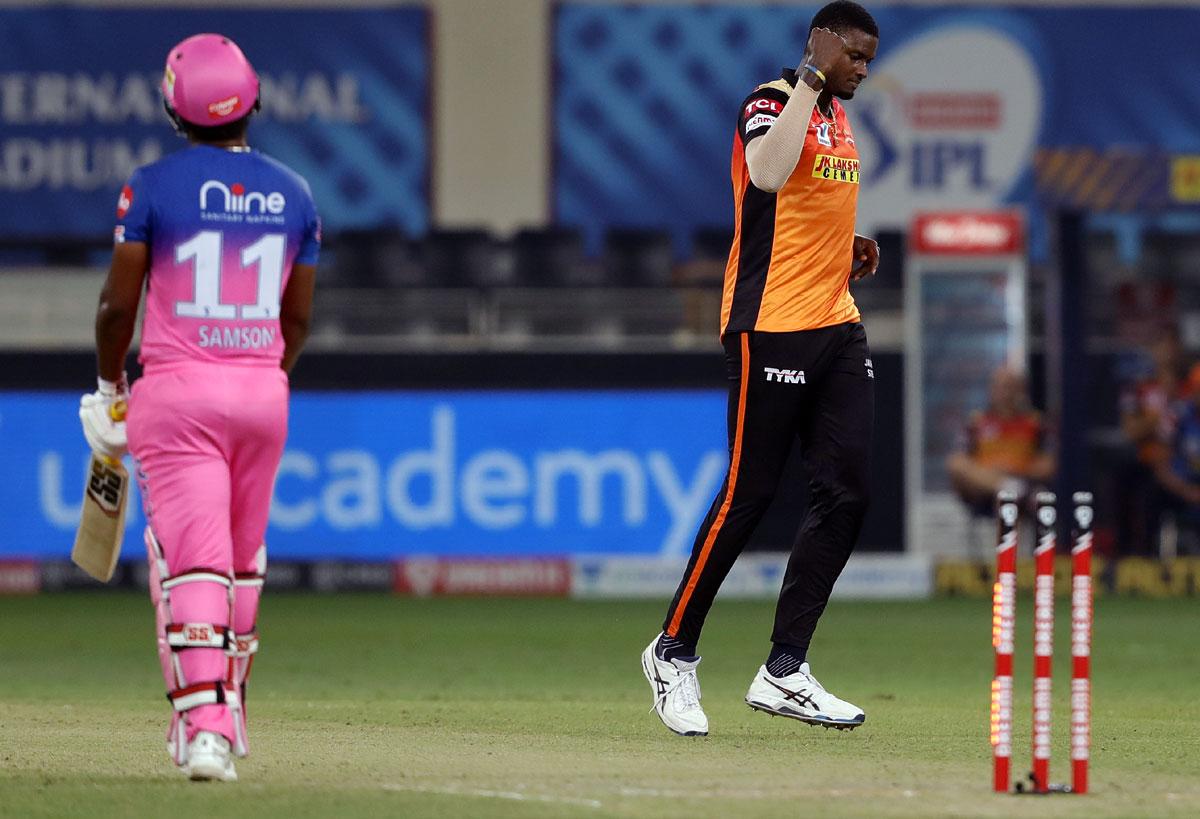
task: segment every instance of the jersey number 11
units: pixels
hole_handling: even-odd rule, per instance
[[[279,317],[286,244],[286,235],[277,233],[266,233],[257,241],[241,250],[240,259],[242,270],[257,265],[257,293],[255,303],[238,305],[221,303],[220,299],[223,234],[219,231],[202,231],[175,248],[175,258],[177,265],[192,261],[194,284],[193,300],[176,302],[175,313],[179,317],[230,320],[254,320],[275,319]]]

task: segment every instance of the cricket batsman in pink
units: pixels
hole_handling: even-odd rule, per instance
[[[233,757],[247,754],[246,686],[258,642],[256,619],[266,566],[264,538],[275,477],[285,442],[288,412],[288,377],[307,335],[320,239],[319,219],[308,185],[297,173],[247,146],[247,123],[259,107],[259,78],[236,43],[215,33],[186,38],[169,52],[161,88],[167,113],[189,147],[135,171],[119,197],[112,265],[101,294],[96,321],[99,390],[82,398],[80,413],[88,443],[99,453],[117,458],[129,448],[136,462],[146,516],[151,596],[156,609],[158,651],[172,713],[166,744],[175,764],[193,780],[237,780]],[[143,290],[147,294],[140,357],[144,372],[128,394],[123,368]],[[110,410],[127,400],[126,421]]]

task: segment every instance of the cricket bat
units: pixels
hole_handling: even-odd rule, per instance
[[[79,527],[71,555],[72,561],[98,581],[107,582],[113,575],[123,538],[130,475],[119,459],[111,459],[93,453],[90,458]],[[112,416],[117,422],[124,419],[126,406],[123,400],[112,406]]]

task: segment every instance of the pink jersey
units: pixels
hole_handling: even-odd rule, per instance
[[[137,170],[121,193],[117,211],[116,242],[147,242],[150,247],[150,266],[140,360],[146,366],[185,361],[278,365],[285,349],[279,319],[282,294],[294,264],[316,264],[320,241],[320,222],[306,180],[280,163],[257,152],[196,145]]]

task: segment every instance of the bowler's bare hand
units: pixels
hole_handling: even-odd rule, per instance
[[[854,235],[853,250],[854,261],[852,265],[850,277],[852,281],[857,281],[865,277],[875,275],[879,262],[879,249],[876,240],[864,236]]]
[[[847,48],[845,40],[838,34],[827,28],[816,28],[811,31],[801,65],[812,65],[826,75],[830,73]]]

